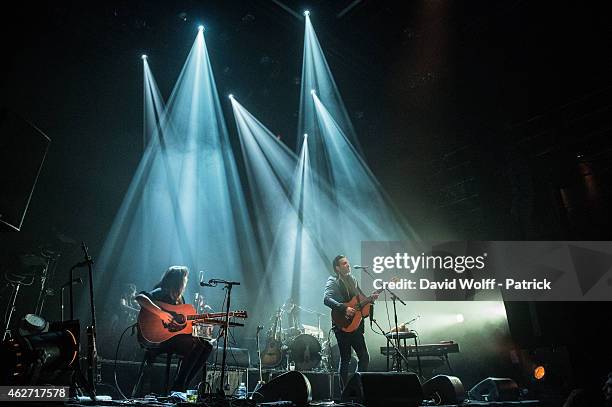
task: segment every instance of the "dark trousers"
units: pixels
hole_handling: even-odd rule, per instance
[[[339,373],[341,379],[342,387],[346,386],[348,379],[349,364],[351,360],[351,348],[355,350],[358,360],[358,372],[364,372],[368,370],[369,362],[369,356],[362,328],[356,331],[351,333],[347,333],[340,330],[335,330],[335,334],[337,341],[340,354]]]
[[[160,349],[164,351],[182,355],[183,359],[180,368],[171,390],[184,391],[200,369],[205,366],[207,360],[212,350],[212,346],[209,342],[187,334],[179,334],[161,344]]]

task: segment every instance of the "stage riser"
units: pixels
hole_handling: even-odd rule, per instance
[[[318,372],[301,372],[310,380],[313,400],[340,399],[341,395],[338,375]],[[132,389],[136,382],[140,363],[128,361],[117,361],[117,380],[124,393],[129,397]],[[250,369],[238,371],[232,370],[228,372],[230,390],[234,390],[241,381],[248,383],[248,390],[252,392],[259,379],[258,369]],[[150,375],[144,377],[145,382],[150,380],[150,385],[145,384],[142,389],[157,393],[161,393],[164,384],[165,364],[156,362],[150,370]],[[552,407],[552,405],[536,401],[523,401],[521,402],[473,402],[466,405],[488,407],[488,406],[503,407],[523,406],[540,407]],[[113,370],[113,361],[102,360],[102,376],[103,382],[109,385],[114,385]],[[111,388],[105,385],[100,387],[99,393],[109,395],[116,399],[120,399],[119,393],[114,394]],[[277,372],[263,372],[263,380],[268,382],[273,378],[285,372],[279,371]],[[334,392],[333,397],[329,397],[329,382],[331,376]],[[176,370],[176,363],[171,366],[171,378]],[[208,371],[209,380],[214,374],[219,375],[219,371],[212,372]],[[439,407],[460,407],[457,405],[445,405]],[[195,378],[193,386],[195,386],[200,378]]]

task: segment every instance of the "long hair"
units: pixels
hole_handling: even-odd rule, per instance
[[[184,266],[170,266],[164,273],[160,281],[156,284],[154,288],[160,288],[167,293],[172,299],[176,300],[182,295],[184,278],[185,279],[189,272],[188,268]]]

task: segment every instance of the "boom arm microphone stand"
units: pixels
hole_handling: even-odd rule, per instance
[[[223,384],[225,381],[227,357],[227,352],[229,332],[229,320],[231,301],[231,291],[234,285],[240,285],[240,282],[229,281],[220,279],[212,279],[207,283],[201,281],[199,285],[213,287],[220,283],[224,285],[227,290],[227,301],[225,313],[225,321],[223,326],[225,330],[224,335],[224,346],[222,354],[221,374],[219,384],[218,395],[224,396]]]
[[[393,304],[394,319],[396,330],[395,334],[395,338],[396,344],[393,346],[398,353],[401,345],[400,343],[399,334],[397,331],[398,323],[398,318],[396,305],[396,301],[399,301],[402,305],[406,306],[406,303],[393,292],[389,289],[385,287],[384,290],[390,294]],[[362,266],[361,269],[369,276],[373,279],[376,278],[367,270],[368,266]],[[398,370],[401,371],[401,364],[398,364]]]

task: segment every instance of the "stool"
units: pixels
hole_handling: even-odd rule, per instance
[[[145,372],[145,368],[151,368],[158,356],[166,354],[165,378],[164,385],[164,393],[168,393],[169,389],[169,381],[171,365],[174,354],[173,353],[153,348],[145,348],[145,354],[139,369],[137,381],[132,391],[132,397],[136,398],[141,391],[143,377]],[[182,361],[182,356],[177,354],[176,355],[178,359],[177,369],[175,375],[179,371]]]

